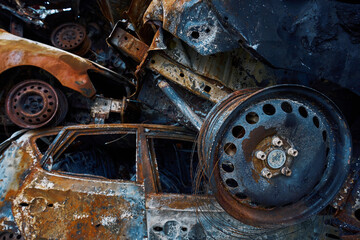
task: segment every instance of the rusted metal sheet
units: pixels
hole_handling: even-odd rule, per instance
[[[47,130],[30,131],[18,139],[2,153],[0,161],[1,173],[2,178],[0,182],[1,197],[0,210],[0,231],[6,231],[11,230],[24,235],[26,239],[51,238],[65,239],[89,236],[88,239],[101,238],[105,236],[111,239],[142,239],[146,236],[145,209],[145,191],[156,192],[154,181],[150,176],[154,174],[154,169],[150,163],[147,148],[146,136],[168,137],[194,140],[193,134],[177,127],[156,125],[118,124],[107,124],[103,125],[92,125],[72,126],[61,132],[59,136],[55,141],[61,141],[48,151],[57,152],[65,147],[68,142],[73,140],[74,133],[91,134],[101,134],[131,131],[138,131],[139,143],[137,152],[138,156],[137,178],[136,182],[132,182],[120,180],[113,180],[87,175],[71,175],[54,172],[48,172],[41,168],[40,161],[43,156],[38,149],[35,142],[40,137],[57,134],[62,128],[55,128]],[[1,145],[5,147],[9,145]]]
[[[121,50],[135,60],[135,61],[140,62],[143,60],[146,55],[149,48],[146,44],[129,33],[122,29],[117,25],[116,25],[111,34],[108,40],[108,41],[112,46]]]
[[[208,55],[220,52],[224,52],[232,50],[238,47],[239,43],[235,41],[230,30],[218,20],[216,12],[208,5],[206,1],[198,0],[197,1],[187,0],[178,1],[174,0],[167,1],[161,0],[152,1],[144,15],[144,22],[152,21],[153,22],[158,21],[162,22],[162,27],[185,42],[189,45],[197,50],[201,55]]]
[[[189,69],[179,65],[175,62],[158,54],[154,54],[148,64],[149,68],[154,71],[160,74],[166,78],[184,87],[190,91],[200,96],[213,102],[218,102],[230,93],[233,90],[231,90],[220,84],[218,84],[195,73]]]
[[[203,56],[190,47],[183,43],[180,39],[174,37],[169,40],[167,46],[169,47],[163,52],[173,60],[184,66],[192,69],[197,74],[216,81],[233,90],[238,90],[253,87],[263,87],[273,85],[275,84],[277,79],[275,75],[274,70],[262,62],[252,56],[243,48],[238,48],[232,51],[213,54],[210,56]]]
[[[151,1],[152,0],[132,0],[129,8],[126,13],[130,21],[134,27],[137,34],[139,38],[143,41],[148,44],[150,44],[152,40],[153,30],[151,26],[143,24],[143,15]]]
[[[38,154],[36,154],[30,144],[32,133],[26,133],[15,141],[6,149],[2,149],[2,153],[0,157],[0,174],[1,178],[0,183],[0,231],[9,230],[17,230],[18,228],[15,223],[15,219],[12,212],[12,201],[14,200],[19,189],[23,184],[26,177],[29,173],[32,165],[36,164]],[[44,135],[49,134],[55,134],[57,130],[49,130],[44,133]]]
[[[122,239],[131,237],[131,239],[143,239],[145,236],[145,204],[144,189],[141,184],[117,181],[102,180],[80,177],[70,176],[48,173],[39,168],[33,170],[14,200],[12,209],[16,222],[26,239],[37,239],[41,238],[52,239],[72,239],[76,238],[97,239],[103,238],[112,239]]]
[[[328,239],[327,236],[338,236],[336,228],[324,224],[325,219],[329,219],[329,216],[317,216],[301,224],[285,227],[270,229],[264,229],[250,226],[242,223],[229,216],[218,204],[212,195],[191,195],[169,194],[148,194],[146,201],[147,223],[148,238],[153,240],[168,239],[184,239],[188,240],[203,239],[269,239],[298,240],[300,235],[305,239]]]
[[[231,90],[220,84],[205,78],[195,73],[191,70],[164,56],[160,53],[156,52],[152,52],[147,65],[148,68],[160,74],[166,78],[184,87],[194,93],[213,102],[217,102],[224,98]],[[148,48],[146,44],[142,43],[131,34],[127,33],[118,26],[112,33],[109,38],[108,41],[111,45],[130,56],[139,62],[144,61],[143,57],[147,57],[146,52]]]
[[[0,73],[11,68],[19,66],[35,66],[44,69],[58,79],[61,84],[78,92],[87,97],[92,97],[95,93],[95,89],[87,73],[90,70],[99,70],[90,61],[69,53],[50,46],[12,35],[3,30],[0,29],[0,56],[3,60],[0,65]]]
[[[350,181],[346,183],[348,187],[345,186],[344,188],[346,191],[341,199],[342,200],[337,207],[339,207],[338,211],[335,215],[338,221],[334,221],[334,224],[342,229],[343,232],[342,239],[358,239],[360,234],[360,185],[359,176],[358,172],[355,172]],[[349,188],[350,185],[353,188]],[[355,176],[357,178],[352,178]]]

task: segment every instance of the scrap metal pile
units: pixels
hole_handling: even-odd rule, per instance
[[[360,109],[357,105],[360,101],[360,5],[356,1],[334,0],[297,1],[257,0],[133,0],[43,1],[0,0],[0,139],[0,239],[245,239],[360,239],[360,180],[359,171]]]

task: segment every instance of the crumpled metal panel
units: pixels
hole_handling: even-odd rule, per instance
[[[13,202],[13,210],[16,222],[24,236],[28,239],[36,239],[40,238],[53,239],[74,239],[86,236],[86,239],[123,239],[127,238],[136,239],[143,239],[145,235],[145,199],[143,186],[139,184],[119,181],[102,180],[81,178],[73,176],[59,175],[46,172],[41,169],[36,169],[29,177],[21,190]]]
[[[0,29],[0,56],[2,60],[0,66],[0,73],[11,68],[19,66],[35,66],[45,70],[57,78],[63,86],[70,88],[78,92],[87,97],[92,97],[95,93],[95,89],[87,73],[88,70],[98,70],[90,61],[85,59],[53,47],[7,33],[6,31]]]
[[[163,23],[162,27],[185,42],[189,45],[196,49],[196,51],[203,55],[207,55],[232,50],[240,46],[239,45],[236,39],[235,41],[231,33],[219,21],[215,13],[204,0],[184,0],[180,1],[176,0],[154,0],[149,6],[147,10],[144,14],[144,22],[153,21],[162,21]]]
[[[209,195],[189,195],[167,194],[149,194],[146,203],[148,236],[150,240],[180,239],[189,240],[222,239],[269,239],[298,240],[300,236],[304,239],[328,239],[329,234],[336,237],[338,234],[336,228],[324,223],[330,217],[326,216],[317,216],[300,224],[287,227],[281,227],[269,229],[255,227],[243,224],[230,216],[222,209],[213,196]]]
[[[112,79],[116,83],[120,83],[127,87],[129,92],[129,96],[135,85],[117,73],[98,64],[86,59],[51,46],[13,35],[1,29],[0,30],[0,56],[3,60],[0,64],[0,74],[9,69],[21,66],[34,66],[43,69],[51,74],[64,86],[74,90],[86,97],[91,97],[95,95],[96,91],[88,74],[90,72],[95,72],[100,74],[107,78]]]
[[[353,2],[357,1],[346,1],[352,3],[344,3],[345,1],[337,1],[323,0],[309,1],[247,0],[243,1],[235,0],[212,0],[208,2],[217,14],[221,22],[234,30],[233,38],[242,39],[242,45],[251,50],[256,56],[260,56],[275,67],[313,74],[319,79],[327,79],[360,94],[360,70],[358,66],[360,61],[359,32],[360,5]]]
[[[12,144],[1,154],[0,159],[0,199],[1,197],[0,206],[0,230],[10,230],[17,229],[14,222],[14,218],[11,209],[12,204],[11,202],[19,188],[22,184],[26,175],[27,171],[32,164],[32,160],[27,148],[24,148],[28,142],[29,135],[25,134]]]

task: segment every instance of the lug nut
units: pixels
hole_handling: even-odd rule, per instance
[[[272,178],[272,174],[268,168],[263,168],[261,172],[262,176],[269,179]]]
[[[257,151],[255,155],[257,156],[255,157],[261,160],[265,160],[266,158],[266,154],[262,151]]]
[[[287,152],[288,154],[294,157],[296,157],[298,155],[298,151],[297,150],[293,148],[289,148]]]
[[[286,176],[291,176],[292,172],[291,169],[287,167],[284,167],[281,169],[281,173]]]
[[[278,137],[274,137],[272,140],[272,145],[279,147],[283,145],[283,141]]]

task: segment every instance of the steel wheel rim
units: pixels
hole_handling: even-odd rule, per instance
[[[289,204],[286,206],[277,206],[274,208],[268,205],[266,209],[255,206],[249,206],[249,204],[244,204],[244,198],[246,201],[246,194],[240,192],[237,197],[234,191],[229,190],[230,188],[223,177],[224,169],[221,169],[222,160],[216,157],[222,151],[214,149],[223,149],[224,145],[219,139],[225,136],[225,126],[233,121],[232,116],[237,109],[240,105],[244,107],[268,92],[275,92],[289,88],[296,89],[301,92],[314,94],[314,99],[321,101],[338,114],[340,120],[336,123],[346,127],[341,130],[343,135],[343,140],[347,146],[351,146],[351,141],[350,134],[343,116],[332,102],[327,98],[321,94],[311,89],[299,86],[289,85],[281,85],[272,87],[258,91],[254,90],[247,95],[238,92],[231,95],[221,102],[216,105],[206,119],[200,132],[199,143],[199,148],[200,158],[204,167],[205,167],[208,175],[211,180],[210,184],[220,205],[231,215],[241,221],[250,225],[263,226],[286,225],[299,222],[318,212],[326,206],[340,189],[341,183],[345,180],[349,167],[348,161],[351,155],[351,149],[347,152],[337,152],[345,158],[342,160],[337,160],[338,167],[341,167],[342,175],[335,175],[333,167],[329,176],[336,176],[336,181],[330,181],[321,187],[318,187],[317,191],[326,195],[327,199],[323,200],[316,199],[315,195],[316,191],[312,191],[310,195],[304,196],[297,202]],[[236,189],[240,183],[230,184]],[[299,210],[290,215],[289,212],[295,210]],[[304,207],[304,203],[308,203],[308,207]],[[230,164],[229,172],[233,171]],[[330,151],[329,156],[335,154]],[[328,134],[329,140],[332,135]],[[276,111],[280,108],[276,106]],[[319,179],[319,184],[323,182]],[[226,109],[232,109],[227,112]],[[319,123],[315,121],[314,125]],[[242,137],[246,138],[247,134]],[[335,151],[339,151],[338,147]],[[238,155],[234,154],[235,158]]]
[[[37,80],[26,80],[16,85],[10,90],[6,99],[6,110],[7,114],[11,120],[13,122],[17,125],[24,128],[36,128],[41,127],[49,123],[53,118],[58,110],[59,101],[58,96],[55,89],[49,84],[43,81]]]

